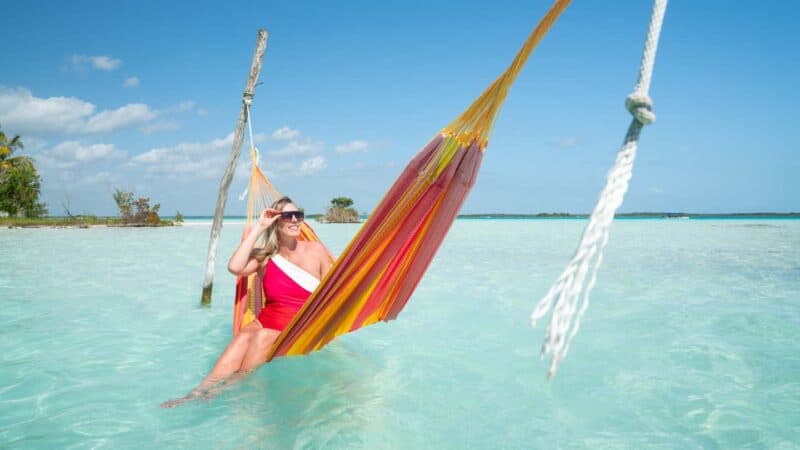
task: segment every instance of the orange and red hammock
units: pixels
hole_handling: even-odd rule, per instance
[[[386,321],[396,318],[407,302],[438,249],[475,181],[494,120],[513,82],[534,48],[571,0],[557,0],[528,38],[508,69],[460,116],[438,134],[413,158],[303,307],[277,339],[268,357],[305,354],[320,349],[337,336],[382,320]],[[234,314],[234,334],[256,318],[263,303],[259,274],[254,274],[237,280]],[[256,157],[253,163],[248,202],[247,225],[266,207],[281,196],[257,167]],[[304,222],[300,239],[319,240],[313,230]]]

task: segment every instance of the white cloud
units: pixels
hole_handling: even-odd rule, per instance
[[[288,126],[284,126],[272,132],[272,140],[281,142],[282,148],[268,151],[267,166],[271,169],[276,169],[278,173],[291,173],[308,174],[320,172],[327,167],[327,159],[320,155],[324,147],[324,143],[303,136],[301,132]]]
[[[225,137],[202,143],[183,142],[171,147],[163,147],[151,149],[130,159],[130,164],[145,167],[148,173],[166,175],[170,177],[180,176],[186,178],[219,179],[228,163],[230,156],[229,151],[233,142],[234,135],[231,133]],[[254,137],[257,142],[262,141],[266,138],[262,133]]]
[[[284,126],[274,131],[272,135],[272,139],[277,140],[289,140],[296,139],[300,136],[300,132],[291,128],[287,126]]]
[[[199,108],[197,111],[197,115],[203,117],[208,115],[208,110],[205,108]]]
[[[24,140],[25,150],[32,153],[37,153],[46,149],[48,143],[46,140],[34,137],[25,137]]]
[[[71,66],[76,69],[82,69],[87,65],[95,69],[105,71],[111,71],[116,69],[122,64],[122,60],[107,56],[92,56],[77,54],[73,54],[70,59]]]
[[[85,119],[95,112],[95,106],[91,103],[72,97],[59,97],[39,98],[32,95],[31,91],[23,88],[11,89],[0,86],[0,123],[7,130],[22,134],[31,134],[55,132],[76,132],[85,126]]]
[[[269,166],[279,173],[286,172],[293,172],[296,170],[295,165],[291,162],[282,161],[274,165]]]
[[[225,158],[219,157],[208,157],[195,160],[188,160],[173,164],[153,166],[148,170],[149,173],[166,175],[171,178],[176,177],[196,178],[214,180],[218,180],[222,174],[226,163]]]
[[[132,76],[130,77],[126,77],[123,84],[124,87],[138,87],[140,84],[140,79],[136,76]]]
[[[209,153],[217,153],[221,150],[228,148],[232,145],[234,135],[231,133],[225,137],[220,139],[215,139],[206,143],[198,143],[184,142],[171,147],[163,147],[151,149],[132,158],[131,162],[136,163],[153,164],[175,159],[179,157],[195,157],[202,156]]]
[[[45,167],[59,169],[67,169],[82,165],[86,165],[97,162],[124,157],[126,152],[117,148],[112,144],[84,144],[78,141],[64,141],[49,150],[36,155],[35,159],[40,162]]]
[[[169,178],[196,179],[208,179],[219,180],[228,164],[230,156],[229,152],[235,136],[231,133],[223,138],[213,140],[209,142],[184,142],[173,146],[153,148],[130,158],[128,162],[129,166],[144,168],[148,174],[165,176]],[[315,155],[295,164],[290,158],[271,160],[264,160],[262,155],[263,166],[271,170],[276,170],[280,173],[291,173],[310,174],[319,172],[327,167],[326,157]],[[249,169],[250,158],[246,155],[246,143],[241,150],[244,155],[240,157],[236,179],[248,179],[250,174]],[[256,143],[265,141],[266,137],[262,134],[258,134],[254,136]]]
[[[114,110],[103,111],[89,118],[85,130],[90,133],[103,132],[107,132],[119,128],[123,128],[147,122],[155,118],[157,114],[153,111],[145,104],[129,104]]]
[[[580,144],[578,137],[570,136],[562,139],[556,143],[556,147],[560,149],[568,149],[576,147]]]
[[[300,163],[284,160],[278,160],[273,163],[266,166],[265,174],[270,178],[288,175],[308,175],[322,171],[328,166],[328,161],[324,156],[318,155],[299,162]],[[247,178],[249,178],[249,172],[247,172]]]
[[[81,179],[80,182],[82,184],[101,184],[108,183],[112,182],[115,178],[110,172],[106,171],[102,171],[91,175],[87,176]]]
[[[80,162],[87,162],[115,157],[124,156],[124,152],[120,151],[112,144],[98,144],[84,145],[77,141],[64,141],[52,149],[52,154],[56,156],[70,158]]]
[[[180,125],[177,121],[171,120],[162,120],[145,125],[140,127],[140,131],[148,135],[156,132],[167,131],[172,131],[180,129]]]
[[[93,67],[100,70],[109,71],[116,69],[122,62],[121,60],[112,58],[108,56],[94,56],[89,58]]]
[[[322,156],[316,156],[303,161],[300,165],[298,170],[302,174],[306,175],[315,173],[319,172],[327,167],[327,163],[326,159]]]
[[[0,122],[4,128],[19,134],[36,135],[55,133],[67,133],[71,134],[108,132],[118,129],[147,123],[157,116],[158,112],[152,110],[145,104],[129,104],[113,110],[106,110],[95,114],[96,108],[94,104],[72,97],[58,97],[40,98],[35,96],[28,90],[23,88],[11,89],[0,86]]]
[[[193,101],[184,101],[176,105],[167,108],[162,112],[173,113],[178,113],[189,112],[194,109],[196,103]]]
[[[236,180],[249,182],[251,174],[251,166],[250,159],[242,157],[238,162],[235,170],[233,179]],[[267,171],[263,168],[261,169],[266,171],[264,172],[266,175]],[[221,177],[222,172],[220,172]]]
[[[275,157],[300,157],[314,155],[323,149],[323,144],[320,142],[316,142],[309,139],[304,139],[302,140],[292,140],[281,149],[270,151],[269,154]]]
[[[340,155],[343,154],[359,152],[366,152],[370,147],[368,142],[363,140],[354,140],[347,143],[338,145],[335,148],[335,152]]]

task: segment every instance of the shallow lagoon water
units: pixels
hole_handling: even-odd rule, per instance
[[[604,264],[581,329],[555,380],[545,379],[547,364],[537,358],[544,330],[528,327],[529,313],[572,255],[585,220],[458,220],[400,318],[346,335],[312,356],[278,359],[211,402],[197,402],[171,411],[157,407],[161,401],[183,394],[201,379],[230,338],[233,278],[224,271],[224,262],[239,240],[242,222],[228,221],[223,229],[212,308],[198,306],[210,223],[194,221],[182,227],[155,229],[1,229],[0,243],[0,448],[742,448],[798,448],[800,431],[800,220],[619,220],[614,225]],[[335,254],[341,251],[359,227],[355,225],[313,225]]]

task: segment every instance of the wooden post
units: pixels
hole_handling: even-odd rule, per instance
[[[211,301],[217,244],[222,225],[223,216],[229,189],[239,156],[243,139],[244,129],[247,119],[246,106],[253,98],[263,59],[266,48],[268,34],[266,30],[258,29],[257,42],[252,62],[243,97],[243,101],[234,137],[231,153],[231,158],[221,181],[208,250],[207,262],[201,300],[202,305],[210,305]]]

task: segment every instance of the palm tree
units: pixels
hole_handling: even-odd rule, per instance
[[[0,130],[0,213],[13,216],[38,217],[46,214],[47,210],[45,204],[39,201],[41,179],[35,167],[33,159],[27,156],[14,156],[14,152],[23,147],[20,137],[16,135],[10,139]]]
[[[16,150],[24,148],[24,146],[19,135],[16,135],[9,140],[4,132],[0,131],[0,185],[3,182],[9,170],[26,168],[33,169],[34,165],[32,158],[25,156],[12,156]]]

